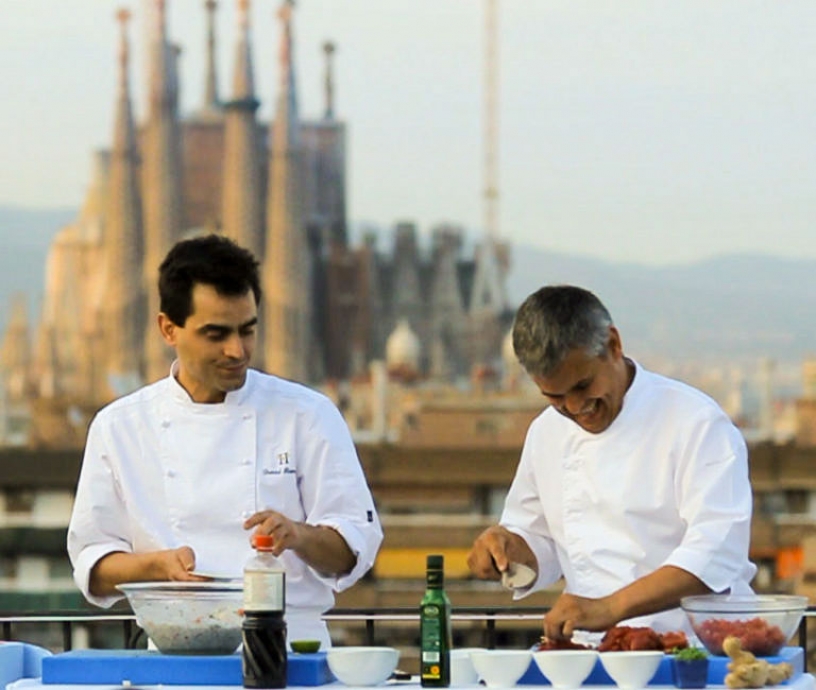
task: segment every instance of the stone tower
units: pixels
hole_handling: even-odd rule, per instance
[[[202,113],[220,113],[220,102],[218,92],[216,61],[216,47],[215,14],[217,7],[217,0],[205,0],[205,7],[207,14],[207,42],[205,83]]]
[[[292,58],[292,0],[284,0],[279,11],[282,29],[280,57],[280,77],[271,142],[267,199],[265,256],[263,265],[264,313],[266,334],[264,346],[265,370],[280,376],[299,381],[309,381],[311,304],[312,298],[308,248],[303,227],[303,195],[302,162],[299,137],[299,124]]]
[[[178,112],[178,48],[168,42],[166,30],[166,13],[165,0],[155,0],[153,32],[151,36],[150,55],[148,119],[145,124],[143,139],[144,249],[144,289],[147,296],[147,326],[144,336],[145,375],[148,382],[168,375],[170,355],[155,327],[151,327],[159,312],[159,299],[156,286],[159,265],[171,247],[180,237],[184,223],[182,215],[182,184],[181,131]]]
[[[238,30],[232,86],[232,98],[225,103],[225,136],[223,178],[222,233],[249,250],[260,260],[263,256],[262,164],[256,113],[259,103],[255,94],[250,38],[249,13],[249,0],[241,0],[239,7]]]
[[[109,188],[103,242],[105,260],[104,299],[100,300],[100,312],[102,316],[104,352],[104,374],[110,394],[119,396],[136,389],[142,382],[140,368],[142,343],[145,331],[144,307],[142,286],[143,234],[137,144],[130,98],[129,70],[129,45],[127,35],[128,10],[120,10],[118,16],[121,27],[119,59],[119,80],[113,138],[109,167]]]

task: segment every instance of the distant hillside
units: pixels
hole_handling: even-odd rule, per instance
[[[45,263],[48,247],[59,229],[72,220],[77,214],[76,209],[36,209],[9,207],[0,207],[0,329],[0,333],[4,332],[8,314],[11,295],[15,292],[22,291],[27,293],[29,306],[32,316],[38,314],[43,294]]]
[[[610,263],[595,259],[555,253],[528,247],[516,247],[513,251],[513,267],[508,283],[509,293],[516,303],[542,285],[550,283],[575,283],[594,290],[607,305],[622,331],[627,351],[634,353],[661,354],[676,359],[741,360],[769,356],[778,361],[798,362],[806,355],[816,351],[816,260],[793,260],[766,256],[728,255],[690,264],[655,268],[634,264]]]
[[[674,359],[747,360],[769,355],[779,361],[797,362],[816,350],[816,260],[783,259],[764,256],[728,255],[690,264],[655,268],[635,264],[613,263],[587,257],[561,254],[518,244],[512,248],[512,269],[508,284],[509,297],[516,306],[528,294],[546,283],[575,283],[595,290],[608,306],[623,333],[626,350],[637,356],[661,354]],[[11,293],[21,291],[28,293],[32,315],[38,312],[42,295],[47,248],[58,230],[77,215],[74,209],[38,210],[0,207],[0,329],[5,327]]]

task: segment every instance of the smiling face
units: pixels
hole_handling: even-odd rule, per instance
[[[609,339],[605,353],[601,355],[592,355],[582,348],[572,349],[553,373],[545,377],[534,375],[533,380],[541,392],[559,413],[571,420],[590,433],[601,433],[611,425],[622,409],[623,399],[634,375],[634,366],[624,358],[619,333],[613,325],[609,330]]]
[[[176,324],[164,313],[159,314],[159,326],[165,341],[176,350],[179,363],[177,379],[196,403],[215,403],[223,401],[227,392],[237,390],[243,386],[255,343],[257,322],[257,307],[252,290],[240,296],[224,296],[219,294],[212,285],[196,283],[192,292],[192,311],[182,326]]]

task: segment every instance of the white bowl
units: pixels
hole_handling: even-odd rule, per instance
[[[486,651],[482,648],[458,648],[450,651],[450,685],[454,687],[460,687],[473,686],[478,684],[479,677],[471,658],[471,652]]]
[[[533,657],[538,667],[554,688],[578,688],[587,678],[596,664],[599,654],[594,650],[547,650],[533,652]]]
[[[384,682],[391,676],[397,665],[399,658],[399,650],[389,647],[358,646],[356,647],[332,647],[327,652],[327,660],[329,668],[339,681],[348,686],[373,686]]]
[[[488,687],[513,687],[529,668],[533,653],[529,650],[479,650],[470,652],[471,660],[478,674]]]
[[[600,658],[604,668],[614,681],[618,687],[624,690],[639,690],[645,687],[654,676],[665,654],[661,651],[613,651],[613,652],[600,652]]]

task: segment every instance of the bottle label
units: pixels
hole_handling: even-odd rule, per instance
[[[425,683],[430,683],[447,685],[447,649],[445,623],[445,613],[441,606],[434,604],[425,604],[421,609],[421,680]]]
[[[285,575],[283,571],[246,571],[244,575],[244,609],[251,611],[283,611],[285,607]]]

